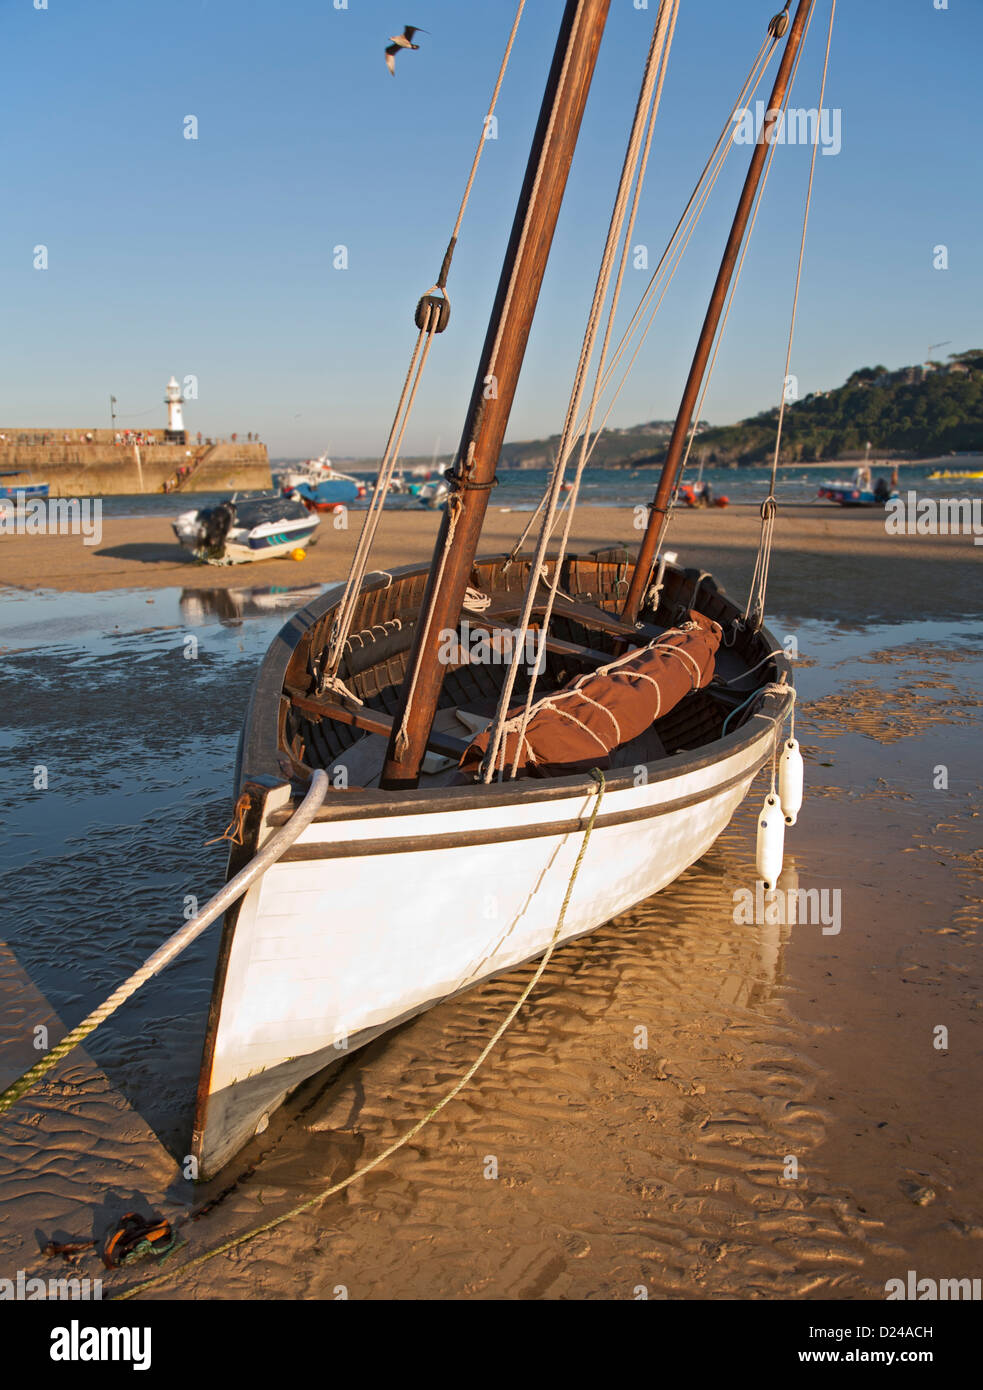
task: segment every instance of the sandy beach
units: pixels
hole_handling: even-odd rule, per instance
[[[968,536],[887,536],[882,512],[802,505],[783,508],[779,513],[769,595],[770,608],[792,616],[811,616],[832,621],[897,620],[905,616],[929,618],[974,611],[983,553]],[[81,536],[0,536],[0,586],[80,592],[177,586],[190,589],[331,582],[346,578],[361,524],[360,513],[352,512],[346,529],[338,529],[329,514],[303,561],[284,560],[232,566],[200,565],[181,548],[164,518],[105,519],[101,544],[88,547]],[[682,564],[709,570],[730,593],[743,595],[752,571],[761,528],[756,507],[740,506],[722,510],[678,512],[666,548],[678,550]],[[373,555],[375,567],[393,567],[429,560],[439,523],[438,513],[422,510],[385,512]],[[573,552],[609,545],[638,546],[630,509],[580,506],[570,541]],[[528,513],[491,508],[484,528],[482,554],[508,549],[530,519]]]
[[[838,928],[736,923],[734,887],[754,882],[754,818],[765,788],[761,779],[713,850],[660,894],[557,953],[536,993],[473,1084],[408,1147],[352,1188],[225,1255],[208,1253],[303,1202],[362,1164],[424,1113],[473,1060],[528,978],[520,969],[423,1014],[306,1086],[212,1184],[188,1182],[184,1164],[217,935],[210,933],[0,1121],[0,1275],[102,1277],[106,1296],[162,1276],[143,1298],[729,1299],[883,1299],[887,1281],[908,1272],[978,1278],[983,1270],[983,1193],[976,1161],[983,1135],[971,1098],[983,1088],[978,950],[983,676],[978,549],[969,537],[887,537],[882,515],[801,506],[780,514],[768,607],[775,632],[798,635],[799,734],[806,759],[806,805],[788,839],[782,884],[842,893]],[[161,519],[108,520],[95,548],[76,537],[3,537],[0,547],[0,701],[6,711],[0,768],[17,786],[43,755],[55,768],[51,791],[20,793],[18,830],[0,867],[0,889],[14,908],[0,952],[0,1083],[31,1062],[30,1032],[42,1023],[58,1038],[176,927],[184,893],[211,894],[223,879],[222,848],[205,847],[227,822],[234,746],[252,674],[285,612],[244,605],[230,624],[204,591],[319,584],[345,577],[357,530],[326,523],[306,560],[223,568],[191,564]],[[684,564],[710,569],[734,595],[745,593],[759,533],[754,508],[678,515],[671,544]],[[47,1241],[98,1242],[126,1210],[165,1215],[182,1242],[172,1259],[106,1272],[91,1246],[66,1259],[44,1256]],[[376,563],[395,566],[428,557],[439,518],[424,511],[386,514]],[[633,542],[630,510],[582,508],[573,548]],[[491,509],[484,551],[507,547],[529,515]],[[194,624],[204,656],[197,664],[179,660],[183,635]]]

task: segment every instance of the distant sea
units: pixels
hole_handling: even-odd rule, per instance
[[[627,508],[651,500],[658,480],[658,468],[635,470],[599,468],[585,470],[580,504]],[[911,488],[927,496],[977,495],[983,491],[983,479],[929,480],[929,474],[936,470],[975,471],[983,470],[983,456],[964,456],[900,465],[900,490]],[[227,493],[115,495],[103,499],[103,515],[109,517],[176,515],[179,511],[213,505],[231,495]],[[778,501],[799,504],[816,501],[819,482],[852,477],[856,463],[832,464],[826,467],[785,466],[779,470]],[[705,469],[703,476],[717,496],[726,496],[732,504],[758,504],[766,495],[770,470],[763,468]],[[543,493],[548,475],[546,469],[502,470],[490,506],[520,511],[534,509]],[[416,510],[420,505],[413,497],[395,496],[386,505],[394,509]],[[873,462],[872,477],[889,476],[891,467]],[[351,473],[369,482],[375,475],[354,468]],[[367,507],[367,499],[354,505],[353,511]],[[695,470],[686,476],[695,478]]]

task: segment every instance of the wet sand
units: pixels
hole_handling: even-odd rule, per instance
[[[946,617],[975,611],[983,550],[965,536],[887,536],[882,511],[853,511],[820,505],[784,507],[779,514],[769,594],[770,609],[792,616],[813,616],[842,621],[895,620],[905,617]],[[82,592],[127,588],[212,588],[251,585],[300,585],[346,578],[361,523],[360,513],[351,513],[344,531],[327,515],[304,561],[283,560],[231,566],[197,564],[178,544],[164,518],[106,519],[101,544],[87,547],[80,536],[0,536],[0,586]],[[667,548],[678,550],[683,563],[710,570],[724,587],[743,595],[753,567],[760,529],[756,507],[737,506],[722,510],[678,512]],[[385,512],[371,564],[389,568],[430,559],[440,515],[422,510]],[[630,509],[580,506],[572,533],[571,550],[623,544],[637,546],[639,538]],[[508,549],[530,519],[527,512],[504,512],[492,506],[483,534],[482,554]]]
[[[107,1297],[162,1272],[170,1276],[144,1298],[442,1299],[825,1298],[882,1300],[892,1277],[979,1278],[983,1272],[983,1117],[975,1100],[983,1087],[980,842],[983,819],[983,629],[973,577],[981,555],[966,538],[885,542],[863,514],[807,515],[794,521],[772,584],[773,629],[798,635],[799,733],[806,759],[806,804],[788,835],[782,886],[840,893],[839,931],[825,935],[819,923],[736,922],[735,893],[754,884],[754,829],[764,778],[709,854],[662,893],[556,953],[532,999],[470,1086],[403,1150],[341,1195],[185,1273],[182,1265],[303,1202],[372,1157],[435,1103],[470,1064],[524,985],[529,967],[472,991],[392,1032],[303,1090],[225,1172],[203,1189],[186,1180],[183,1164],[215,942],[205,938],[0,1122],[0,1275],[103,1277]],[[248,677],[276,620],[202,627],[202,669],[178,659],[184,625],[170,589],[154,597],[20,598],[40,645],[0,632],[12,685],[3,695],[11,773],[59,740],[86,789],[58,803],[27,795],[35,819],[64,814],[68,828],[39,863],[22,815],[11,867],[0,887],[14,911],[0,961],[0,1084],[33,1059],[30,1031],[46,1022],[54,1041],[177,925],[185,892],[210,893],[221,879],[221,855],[201,845],[226,824],[234,738]],[[70,1263],[41,1254],[45,1241],[99,1238],[128,1210],[164,1213],[186,1243],[159,1270],[150,1259],[109,1274],[90,1251]],[[738,514],[681,517],[677,543],[684,563],[708,563],[741,593],[758,523]],[[203,585],[275,582],[266,567],[190,569],[166,557],[132,562],[157,576],[179,569],[186,594]],[[393,528],[388,563],[417,558],[437,519],[423,514]],[[320,547],[285,572],[293,584],[340,577],[344,563]],[[595,511],[585,544],[627,537],[626,514]],[[73,638],[76,605],[97,605],[85,618],[102,637]],[[100,555],[69,561],[62,572],[102,573]],[[134,779],[152,803],[116,801]],[[881,606],[903,627],[867,625]],[[198,1221],[185,1219],[200,1202],[215,1202]]]

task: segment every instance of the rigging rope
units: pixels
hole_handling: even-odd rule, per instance
[[[446,504],[447,528],[436,576],[429,585],[425,605],[418,622],[419,637],[416,650],[423,651],[430,632],[446,566],[452,550],[461,503],[460,491],[468,486],[473,469],[474,438],[471,438],[464,461],[458,456],[455,469],[446,475],[451,488]],[[498,353],[529,235],[530,217],[543,178],[546,150],[550,148],[552,133],[556,124],[558,107],[555,99],[552,105],[522,228],[502,309],[498,317],[497,333],[488,361],[488,376],[494,376]],[[415,694],[421,670],[421,661],[414,660],[402,716],[393,746],[397,758],[401,758],[408,747],[408,732]],[[570,44],[566,51],[555,93],[563,92],[574,51],[574,45]]]
[[[762,522],[759,550],[745,613],[745,621],[758,621],[764,614],[777,504],[775,493],[777,474],[787,401],[789,374],[797,316],[798,305],[819,144],[819,132],[817,128],[811,160],[792,306],[774,455],[772,461],[769,496],[762,505]],[[820,120],[823,111],[836,9],[836,0],[831,0],[831,6],[818,109]]]
[[[581,454],[576,473],[571,496],[571,506],[568,512],[558,555],[554,562],[553,580],[540,629],[545,633],[548,629],[553,609],[561,569],[562,559],[566,552],[572,521],[572,515],[586,461],[590,454],[610,411],[611,405],[589,449],[587,443],[599,394],[602,387],[603,367],[616,305],[613,301],[607,334],[595,384],[595,390],[588,413],[582,441]],[[729,296],[723,321],[718,334],[709,373],[704,383],[700,400],[696,413],[696,421],[700,416],[700,409],[709,387],[723,334],[738,287],[763,197],[775,150],[774,141],[769,149],[764,178],[756,196],[756,200],[749,232],[745,239],[735,279],[730,288]],[[496,719],[496,726],[489,742],[488,754],[483,772],[486,781],[490,779],[495,767],[498,748],[502,741],[507,708],[507,701],[513,689],[516,671],[509,672],[509,677],[503,690]],[[532,671],[524,709],[518,723],[518,736],[511,774],[515,777],[525,742],[525,737],[532,711],[535,687],[539,673],[538,667]],[[725,150],[703,195],[685,241],[677,254],[661,296],[656,306],[657,312],[683,252],[694,229],[700,213],[722,167],[727,151]],[[561,476],[565,465],[564,446],[566,439],[565,434],[561,442],[560,456],[557,462],[546,515],[541,532],[541,539],[555,524],[557,475]],[[538,582],[537,578],[542,556],[539,552],[531,572],[526,606],[520,626],[520,631],[524,632],[527,628],[531,613],[532,601]],[[767,57],[770,58],[787,25],[787,17],[785,27],[780,23],[782,16],[778,16],[768,28],[772,41]],[[782,111],[787,110],[802,50],[800,45],[793,68],[791,80],[786,90]],[[659,535],[656,554],[660,553],[670,514],[671,510],[663,520]],[[696,430],[695,423],[691,429],[685,456],[683,462],[683,469],[688,460]],[[750,71],[753,76],[767,44],[767,39]],[[667,60],[669,45],[671,45],[672,31],[670,30],[669,41],[662,59],[662,73],[664,77],[664,65]],[[629,372],[638,354],[645,334],[643,334],[629,367]],[[711,156],[708,165],[713,163],[719,142]],[[759,83],[767,64],[766,60],[758,77]],[[626,236],[625,255],[627,254],[627,245],[630,235],[630,227]],[[644,332],[651,327],[654,311]],[[514,717],[509,723],[510,728],[518,722]],[[663,18],[661,8],[657,28]],[[637,207],[638,191],[636,188],[635,205]],[[504,767],[499,772],[500,780],[504,772]],[[771,530],[765,532],[770,540]],[[675,12],[671,21],[674,28]],[[662,261],[655,275],[661,270]],[[652,119],[653,123],[656,115],[653,111]],[[661,79],[658,90],[661,94]],[[806,29],[806,37],[808,33],[808,23]],[[615,302],[618,291],[616,287]],[[811,11],[808,18],[811,22]],[[659,102],[656,96],[656,107]],[[701,186],[698,180],[697,189]],[[687,218],[684,212],[683,221]],[[765,578],[768,571],[765,567]],[[625,384],[623,377],[621,385]],[[815,161],[815,147],[813,158]],[[622,271],[624,266],[623,256]],[[649,139],[651,134],[650,126]]]
[[[630,375],[713,190],[732,147],[732,141],[727,139],[733,120],[732,114],[727,119],[670,238],[627,326],[604,374],[602,389],[607,389],[646,311],[648,318],[637,345],[591,441],[587,454],[588,463],[614,407]],[[766,39],[759,50],[734,104],[729,108],[731,112],[741,109],[745,101],[753,98],[762,80],[776,48],[776,42]],[[503,568],[507,570],[517,557],[548,497],[547,490],[509,553]],[[647,308],[667,267],[667,279],[653,308]],[[580,437],[586,419],[584,415],[578,423],[574,437]],[[569,493],[564,500],[565,507],[569,500]]]
[[[541,628],[544,633],[548,630],[558,588],[562,562],[568,546],[573,514],[584,470],[617,397],[638,355],[714,186],[729,152],[730,144],[717,157],[731,124],[727,120],[662,258],[624,335],[608,374],[604,369],[631,233],[631,222],[626,233],[621,266],[610,309],[607,328],[590,405],[584,419],[577,426],[574,437],[581,436],[581,451],[570,496],[570,506],[568,510]],[[664,265],[669,257],[669,270],[665,284],[616,393],[592,441],[588,444],[599,397],[638,323],[646,302],[653,294]],[[540,534],[540,545],[532,567],[520,629],[524,633],[528,628],[537,581],[534,577],[539,571],[544,551],[557,520],[556,497],[568,454],[573,447],[567,435],[571,410],[568,417],[549,490],[547,512]],[[657,114],[679,6],[673,4],[670,13],[664,0],[656,22],[653,45],[661,48],[658,82],[649,122],[646,144],[646,159]],[[509,673],[500,698],[498,712],[482,772],[487,782],[495,771],[498,749],[506,732],[506,715],[516,676],[514,667]],[[539,673],[538,666],[531,674],[524,709],[520,719],[519,732],[511,775],[516,774],[533,708],[534,693]],[[770,46],[767,39],[762,43],[738,99],[740,103],[752,81],[756,91],[778,40],[773,38]],[[716,165],[692,215],[691,211],[704,179],[716,159]],[[580,363],[571,404],[574,417],[579,403],[576,394],[580,385]],[[643,80],[643,92],[639,99],[639,111],[651,93],[651,84]],[[632,217],[637,206],[644,169],[643,162],[635,194]],[[674,251],[673,247],[688,219],[690,224],[680,245]],[[636,128],[633,128],[632,139],[637,150]],[[632,148],[631,141],[625,163],[627,168]],[[665,38],[668,27],[668,36],[663,47],[660,40]],[[514,717],[509,723],[509,731],[515,723]],[[504,775],[504,762],[498,778]],[[619,201],[623,193],[619,186]]]
[[[679,8],[679,0],[672,0],[660,42],[662,46],[656,87],[652,101],[643,156],[639,164],[632,209],[625,228],[621,262],[612,294],[605,334],[599,356],[593,391],[581,440],[580,456],[574,474],[565,523],[553,569],[553,576],[542,621],[543,637],[548,633],[559,584],[563,560],[567,551],[575,507],[588,457],[588,444],[602,388],[603,373],[620,297],[634,223],[660,104]],[[511,771],[513,779],[517,774],[522,744],[532,713],[535,690],[542,667],[537,664],[531,672],[518,743]],[[548,544],[555,520],[555,516],[550,522],[544,544]],[[663,24],[661,7],[657,28]],[[531,584],[532,595],[535,596],[535,584]]]
[[[344,1178],[279,1216],[233,1238],[170,1270],[155,1276],[115,1296],[112,1301],[124,1301],[203,1264],[217,1256],[239,1247],[311,1209],[349,1186],[379,1166],[408,1143],[454,1099],[472,1079],[520,1012],[541,978],[560,939],[570,901],[595,825],[605,791],[606,779],[600,769],[591,769],[589,774],[597,784],[594,800],[577,857],[572,870],[550,942],[534,973],[505,1017],[474,1061],[452,1088],[413,1125],[371,1160]]]
[[[661,93],[668,50],[667,36],[678,9],[679,0],[661,0],[649,49],[597,279],[556,458],[540,533],[526,588],[519,630],[523,637],[528,630],[546,552],[555,518],[567,461],[576,438],[574,434],[598,324],[610,284],[616,251],[625,225],[629,194],[637,173],[644,170],[641,139],[645,133],[645,161],[648,154]],[[486,783],[492,778],[518,670],[518,663],[511,663],[505,676],[481,774]],[[624,252],[613,295],[602,352],[606,352],[619,296],[630,235],[626,235]],[[602,356],[588,417],[592,419],[603,362]],[[638,193],[637,189],[631,215],[637,210]],[[572,496],[576,495],[579,473]],[[554,579],[560,570],[558,561]],[[516,746],[522,748],[522,736]]]
[[[662,519],[656,544],[653,564],[657,565],[674,512],[679,489],[689,460],[704,405],[713,377],[719,353],[742,277],[746,258],[752,242],[759,213],[762,206],[777,146],[777,142],[771,142],[760,185],[757,192],[751,219],[728,295],[724,313],[715,340],[711,357],[694,413],[677,480],[665,515]],[[787,112],[814,11],[810,10],[805,27],[802,43],[797,51],[781,109],[783,116]]]
[[[360,597],[369,553],[375,538],[400,454],[403,439],[434,335],[446,326],[449,303],[446,294],[446,283],[461,227],[470,199],[487,138],[488,122],[494,113],[508,66],[526,0],[519,0],[491,99],[453,229],[436,283],[419,302],[416,313],[418,336],[379,470],[373,496],[365,517],[346,586],[332,625],[324,671],[327,679],[337,676]],[[432,294],[438,289],[443,297],[439,300]]]
[[[629,375],[699,221],[732,147],[734,141],[727,139],[733,120],[732,114],[727,119],[675,229],[627,327],[605,375],[604,390],[608,386],[616,368],[637,328],[639,320],[654,293],[666,262],[669,262],[668,278],[655,307],[649,310],[648,323],[591,445],[591,453],[615,402]],[[754,97],[776,49],[776,43],[766,39],[760,49],[731,111],[740,110],[745,100]],[[700,192],[701,187],[715,161],[705,188]],[[681,245],[677,245],[684,227],[686,232]]]

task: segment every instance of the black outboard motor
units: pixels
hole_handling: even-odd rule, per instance
[[[235,504],[230,501],[225,501],[212,508],[202,510],[199,515],[201,542],[201,547],[211,554],[216,554],[221,551],[230,530],[235,523],[236,515]]]

